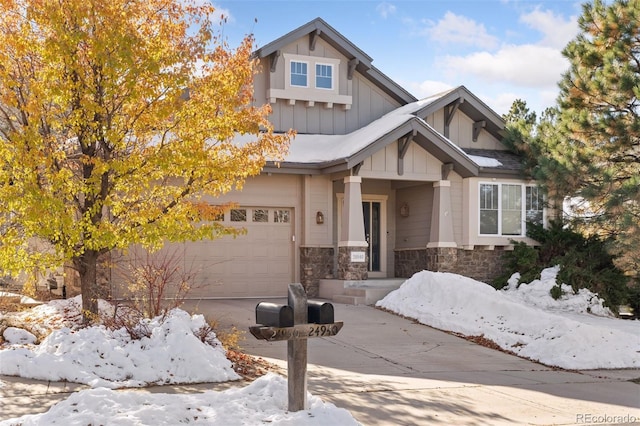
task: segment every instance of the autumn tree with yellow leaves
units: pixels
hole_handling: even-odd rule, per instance
[[[84,313],[97,313],[97,261],[103,254],[137,244],[152,250],[160,248],[164,242],[215,238],[235,231],[213,220],[225,206],[209,206],[202,197],[216,197],[235,188],[241,188],[246,178],[259,173],[267,160],[283,158],[292,134],[275,135],[267,119],[270,107],[253,105],[252,83],[257,64],[251,57],[253,39],[249,36],[236,48],[230,48],[217,32],[213,7],[185,0],[0,0],[0,249],[0,269],[7,273],[54,267],[69,263],[79,272]],[[256,135],[250,143],[233,144],[236,134]],[[32,241],[47,241],[49,250],[30,251]]]

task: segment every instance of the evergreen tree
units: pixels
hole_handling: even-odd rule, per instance
[[[583,5],[583,13],[579,20],[580,34],[566,46],[562,53],[570,62],[570,68],[559,83],[558,111],[542,117],[534,133],[529,139],[534,144],[536,163],[532,175],[557,192],[584,201],[578,218],[584,231],[598,234],[606,238],[613,237],[614,247],[622,256],[626,270],[638,276],[638,258],[634,255],[640,248],[640,0],[616,0],[610,3],[595,0]]]

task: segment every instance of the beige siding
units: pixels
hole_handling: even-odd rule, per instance
[[[454,117],[454,122],[456,122],[456,126],[458,137],[452,140],[462,148],[490,149],[493,150],[504,150],[505,148],[503,144],[489,133],[483,129],[479,133],[477,142],[473,142],[472,138],[473,126],[473,121],[466,115],[458,111]]]
[[[430,231],[432,210],[433,188],[431,182],[419,185],[396,190],[396,203],[395,207],[396,223],[396,241],[395,245],[397,249],[420,248],[425,248],[428,242]],[[403,217],[399,215],[400,209],[405,202],[409,207],[409,216]]]
[[[396,141],[375,153],[364,161],[359,173],[362,177],[382,178],[396,180],[405,180],[430,181],[439,180],[441,175],[441,162],[439,161],[421,147],[415,144],[411,144],[408,149],[403,160],[404,171],[403,175],[398,175],[398,143]]]
[[[325,176],[304,176],[304,208],[302,221],[304,230],[300,245],[309,246],[318,246],[325,247],[333,245],[332,236],[333,219],[332,210],[332,184],[329,178]],[[317,224],[316,217],[318,212],[321,212],[324,218],[324,224]]]
[[[464,113],[458,110],[452,119],[449,128],[449,140],[462,148],[472,148],[483,149],[504,150],[504,145],[497,139],[483,129],[480,131],[477,142],[473,142],[473,121]],[[444,108],[426,117],[425,121],[437,131],[444,135]]]

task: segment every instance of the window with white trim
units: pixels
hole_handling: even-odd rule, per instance
[[[480,234],[498,234],[499,203],[498,192],[498,185],[480,184]]]
[[[316,78],[315,87],[321,89],[333,90],[333,65],[329,64],[316,63]]]
[[[526,221],[543,224],[543,193],[538,187],[521,184],[511,184],[481,183],[479,187],[479,235],[524,236],[526,233]]]
[[[290,65],[290,82],[291,86],[304,87],[308,87],[308,65],[306,62],[296,61],[291,60]]]

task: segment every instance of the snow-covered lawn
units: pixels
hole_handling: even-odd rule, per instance
[[[484,283],[455,274],[424,271],[417,273],[399,288],[377,303],[378,306],[436,328],[469,336],[481,336],[494,342],[502,348],[518,355],[549,365],[569,369],[611,369],[640,367],[640,321],[623,320],[614,318],[609,310],[602,306],[602,300],[585,288],[575,295],[569,286],[563,285],[564,294],[558,301],[551,298],[549,291],[556,283],[557,268],[547,268],[539,280],[517,286],[518,275],[514,274],[507,288],[499,291]]]
[[[55,381],[67,381],[86,384],[95,389],[80,391],[52,407],[48,412],[0,422],[0,425],[99,424],[136,425],[171,425],[183,423],[210,425],[293,424],[298,425],[357,424],[349,412],[309,395],[309,410],[293,413],[287,412],[288,392],[286,380],[274,374],[264,376],[245,387],[238,387],[222,392],[211,391],[200,394],[153,394],[135,391],[116,391],[111,389],[126,387],[140,387],[153,384],[177,384],[232,381],[240,378],[234,371],[222,345],[201,315],[191,315],[180,309],[172,310],[163,320],[159,317],[137,323],[128,331],[102,325],[81,328],[80,304],[82,300],[78,297],[70,300],[58,300],[15,314],[0,315],[0,319],[8,320],[15,326],[4,329],[5,346],[0,347],[0,374]],[[110,318],[114,308],[102,300],[100,304],[101,317]],[[144,337],[131,338],[131,331]],[[46,336],[37,345],[39,336]]]
[[[123,387],[139,387],[151,384],[167,384],[230,381],[238,378],[214,333],[208,332],[204,317],[175,309],[163,322],[159,318],[144,321],[136,326],[146,338],[132,339],[129,332],[104,326],[80,327],[80,298],[69,300],[58,300],[12,315],[12,327],[6,328],[3,334],[6,343],[0,350],[0,374],[50,380],[65,380],[89,384],[93,389],[78,392],[54,406],[46,413],[26,416],[0,423],[4,425],[93,424],[144,425],[171,425],[180,423],[234,425],[258,424],[301,425],[358,424],[348,412],[309,395],[309,410],[292,413],[287,411],[287,380],[269,373],[245,387],[240,386],[223,392],[208,392],[200,394],[154,394],[136,391],[118,391],[113,389]],[[540,280],[517,286],[518,275],[513,276],[507,289],[498,291],[486,284],[454,274],[427,272],[419,272],[377,304],[382,307],[434,327],[469,336],[481,336],[518,355],[550,365],[571,369],[640,368],[640,321],[615,319],[597,296],[585,290],[575,294],[565,285],[565,296],[558,300],[551,298],[549,291],[556,283],[557,267],[544,270]],[[101,301],[100,308],[106,317],[113,316],[113,307]]]

